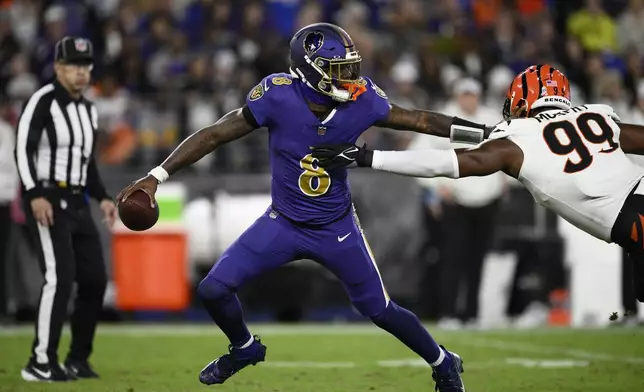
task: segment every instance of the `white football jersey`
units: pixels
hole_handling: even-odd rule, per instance
[[[644,168],[633,163],[625,154],[619,146],[620,129],[617,123],[620,119],[608,105],[588,104],[565,110],[554,110],[543,112],[534,117],[503,122],[497,125],[489,139],[507,138],[520,147],[524,157],[518,180],[529,190],[536,202],[553,211],[580,229],[607,242],[611,242],[611,230],[626,198],[644,175]]]

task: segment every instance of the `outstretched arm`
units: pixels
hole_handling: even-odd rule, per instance
[[[476,176],[484,176],[503,171],[517,178],[523,158],[520,148],[507,139],[500,139],[485,143],[476,148],[468,149],[446,150],[431,149],[425,150],[391,151],[373,151],[371,167],[377,170],[387,171],[399,174],[420,177],[443,177],[458,178]]]
[[[125,201],[134,191],[141,190],[149,195],[151,206],[155,205],[155,194],[158,184],[164,181],[172,174],[197,161],[223,144],[240,138],[248,134],[258,127],[256,122],[249,109],[245,106],[227,114],[212,125],[199,130],[182,142],[168,157],[161,165],[151,170],[147,176],[129,185],[118,194],[117,198],[119,202]]]
[[[459,142],[473,144],[477,144],[483,141],[491,132],[493,128],[456,117],[446,115],[432,111],[415,109],[406,109],[394,104],[390,104],[391,109],[387,118],[376,123],[375,126],[385,127],[398,130],[406,130],[431,135],[449,138],[454,142]]]
[[[160,166],[170,175],[175,173],[181,169],[199,160],[207,154],[213,151],[219,146],[226,143],[240,138],[248,134],[257,128],[253,123],[255,119],[248,118],[245,107],[231,111],[213,124],[199,130],[182,142],[168,157]]]
[[[523,161],[523,153],[517,145],[506,139],[497,139],[482,144],[473,149],[444,150],[434,149],[397,151],[373,151],[352,144],[336,145],[322,145],[314,147],[313,157],[317,158],[320,166],[332,169],[349,165],[354,162],[361,166],[408,176],[421,177],[444,177],[457,178],[475,176],[483,176],[502,171],[517,178]]]
[[[644,155],[644,126],[640,125],[631,124],[623,123],[618,123],[621,129],[619,143],[622,149],[626,153]]]

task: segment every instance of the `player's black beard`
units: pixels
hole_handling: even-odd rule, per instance
[[[300,82],[299,85],[299,89],[307,101],[319,105],[323,105],[328,107],[332,107],[338,104],[332,97],[325,95],[309,87],[305,84]]]

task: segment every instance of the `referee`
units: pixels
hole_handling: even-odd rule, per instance
[[[101,309],[107,280],[99,235],[91,217],[88,196],[98,200],[107,224],[110,228],[116,218],[116,207],[104,188],[98,172],[94,156],[97,122],[96,106],[82,96],[82,90],[89,84],[93,58],[92,42],[80,37],[66,37],[55,44],[55,82],[46,85],[33,94],[22,111],[18,125],[15,155],[22,186],[28,228],[38,251],[40,265],[44,275],[44,282],[41,291],[31,357],[21,374],[25,381],[67,381],[79,378],[98,378],[88,362]],[[62,327],[65,320],[74,281],[77,281],[77,295],[71,320],[71,346],[63,368],[59,364],[57,354]]]

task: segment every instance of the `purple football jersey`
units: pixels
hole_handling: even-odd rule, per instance
[[[284,73],[270,75],[262,80],[247,96],[247,105],[259,125],[268,127],[271,171],[272,176],[271,189],[273,208],[291,220],[305,224],[322,225],[338,219],[350,209],[351,200],[346,168],[335,169],[328,172],[317,165],[317,161],[311,157],[311,147],[323,143],[355,143],[359,136],[377,121],[383,120],[389,115],[390,107],[385,93],[368,78],[363,78],[362,82],[366,90],[353,101],[341,103],[324,119],[319,119],[308,107],[302,91],[310,87]]]

